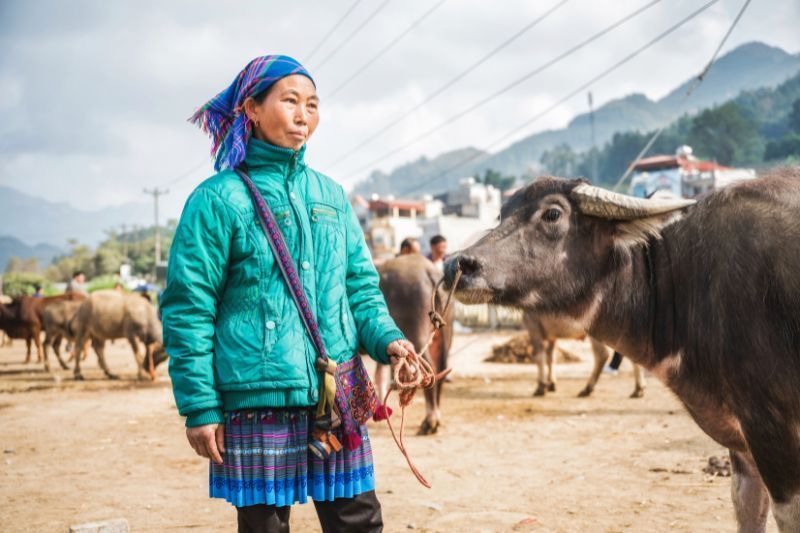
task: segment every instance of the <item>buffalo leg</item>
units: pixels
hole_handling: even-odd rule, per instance
[[[48,346],[51,346],[54,341],[49,332],[45,332],[45,338],[42,347],[44,363],[44,368],[46,372],[50,371],[49,361]]]
[[[545,352],[546,356],[547,372],[547,391],[552,392],[556,391],[556,386],[554,352],[556,344],[555,340],[547,341],[547,347]]]
[[[73,340],[72,354],[71,358],[74,359],[75,364],[73,372],[75,380],[82,380],[84,379],[81,372],[80,366],[82,359],[82,351],[88,350],[87,343],[88,334],[84,332],[79,332]]]
[[[547,389],[545,363],[546,363],[544,349],[544,342],[540,339],[536,339],[531,339],[534,356],[537,366],[538,374],[537,383],[537,387],[534,393],[534,396],[545,396]]]
[[[43,349],[41,335],[41,330],[39,330],[34,334],[33,341],[36,348],[37,356],[37,363],[41,363],[43,360]]]
[[[645,371],[643,367],[633,362],[635,381],[635,388],[630,397],[633,398],[640,398],[644,396],[644,392],[646,385]]]
[[[738,532],[743,533],[759,533],[766,531],[766,524],[769,507],[769,494],[750,453],[730,451],[730,455],[732,471],[731,494],[738,524]]]
[[[607,361],[609,356],[605,346],[594,338],[590,337],[590,340],[594,357],[594,367],[589,379],[589,380],[584,388],[578,395],[578,397],[587,397],[591,395],[598,381],[603,368]]]
[[[31,360],[32,351],[31,350],[31,344],[32,340],[29,336],[25,339],[26,345],[26,353],[25,364],[29,364]]]
[[[785,532],[791,532],[800,531],[800,492],[797,492],[784,503],[773,502],[773,513],[780,531]]]
[[[374,373],[374,386],[379,400],[382,404],[387,390],[386,378],[386,373],[387,365],[383,365],[380,363],[376,362],[376,365]]]
[[[440,423],[439,400],[440,396],[442,383],[438,382],[435,387],[424,390],[426,406],[426,416],[417,434],[424,435],[437,433]],[[433,370],[437,373],[444,370],[444,342],[441,330],[435,333],[428,351],[429,361]],[[423,353],[422,357],[426,357]]]
[[[52,347],[55,354],[60,365],[64,370],[69,369],[67,364],[62,357],[61,352],[61,346],[62,338],[59,334],[53,341]]]
[[[111,373],[108,367],[105,359],[104,348],[104,341],[96,338],[92,338],[91,343],[94,350],[97,355],[99,365],[107,377],[112,380],[119,379],[118,375]]]

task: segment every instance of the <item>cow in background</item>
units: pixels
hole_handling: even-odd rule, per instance
[[[428,315],[431,305],[431,298],[442,275],[432,262],[418,254],[410,254],[387,260],[378,269],[380,276],[380,288],[384,295],[390,314],[407,339],[418,349],[424,345],[430,334],[432,326]],[[446,326],[437,332],[427,354],[435,372],[439,373],[447,368],[447,359],[452,341],[452,330],[454,313],[451,305],[445,318]],[[435,387],[424,391],[426,403],[426,415],[418,433],[424,435],[437,433],[441,420],[440,406],[443,381],[438,381]],[[436,311],[442,314],[444,303],[444,295],[440,291],[435,298]],[[385,386],[382,379],[376,379],[376,388],[382,402],[385,395]],[[376,376],[381,372],[379,366]]]

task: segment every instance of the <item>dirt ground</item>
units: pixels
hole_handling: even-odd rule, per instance
[[[445,390],[442,410],[445,424],[437,435],[426,437],[409,436],[407,443],[413,458],[434,487],[430,491],[419,485],[408,470],[384,423],[371,425],[378,486],[387,531],[733,531],[735,527],[729,495],[730,478],[712,478],[701,471],[710,456],[724,454],[723,449],[703,434],[665,388],[651,378],[644,399],[628,399],[634,381],[627,365],[618,377],[603,376],[592,398],[576,399],[590,368],[588,345],[575,341],[562,344],[585,361],[560,367],[559,390],[544,398],[533,398],[535,367],[482,363],[493,344],[508,338],[510,333],[457,334],[451,361],[455,377]],[[38,364],[23,365],[24,344],[17,340],[11,348],[0,348],[0,418],[3,422],[0,473],[0,531],[67,531],[70,524],[125,517],[134,531],[235,531],[235,511],[227,502],[207,498],[207,464],[186,444],[182,422],[174,406],[165,367],[155,383],[136,382],[132,353],[120,340],[108,349],[110,367],[124,378],[114,382],[105,380],[92,353],[83,372],[88,381],[75,383],[68,370],[45,374]],[[317,531],[318,527],[312,504],[292,509],[293,531]],[[422,421],[424,403],[418,398],[407,415],[413,430]]]

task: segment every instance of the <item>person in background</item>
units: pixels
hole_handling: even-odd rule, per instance
[[[43,289],[41,285],[37,284],[33,287],[35,288],[34,294],[33,292],[32,297],[37,298],[43,298],[44,296]]]
[[[86,274],[82,271],[77,271],[73,273],[72,279],[68,283],[66,289],[66,293],[79,293],[87,296],[86,279]]]
[[[400,250],[398,255],[403,256],[401,255],[417,254],[421,253],[421,247],[419,242],[416,238],[408,237],[403,240],[400,245]]]
[[[429,240],[430,247],[430,252],[427,257],[430,259],[439,270],[443,270],[443,265],[447,258],[447,241],[445,237],[441,235],[436,235]]]

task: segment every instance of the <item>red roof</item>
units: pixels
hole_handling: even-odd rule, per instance
[[[422,202],[410,200],[371,200],[369,203],[369,211],[376,211],[382,209],[391,209],[396,208],[400,210],[414,210],[418,212],[423,212],[425,207],[424,203]]]
[[[689,159],[684,157],[664,155],[659,155],[641,159],[634,167],[635,170],[645,171],[680,167],[686,170],[695,170],[699,172],[706,172],[716,170],[727,170],[731,168],[709,161],[705,161],[697,159]]]

